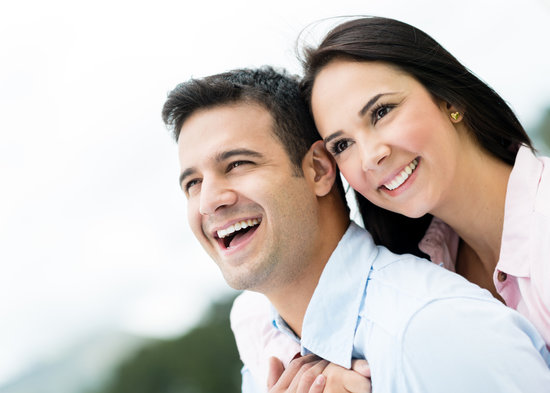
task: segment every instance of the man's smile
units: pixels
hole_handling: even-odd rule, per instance
[[[253,235],[261,222],[261,218],[255,218],[241,219],[214,231],[213,236],[217,241],[222,250],[230,250],[242,244]]]

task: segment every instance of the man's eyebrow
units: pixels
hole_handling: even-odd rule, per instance
[[[256,151],[251,150],[244,148],[240,148],[238,149],[234,149],[222,152],[215,156],[215,160],[218,164],[235,156],[245,156],[257,158],[263,158],[264,155]],[[189,176],[196,172],[196,169],[193,167],[191,167],[186,169],[180,174],[179,178],[179,182],[180,188],[183,181]]]
[[[397,93],[390,92],[388,93],[381,93],[377,94],[370,99],[362,108],[357,114],[361,117],[365,115],[365,114],[382,96],[395,94]]]
[[[257,158],[263,158],[264,156],[260,153],[256,151],[244,148],[237,148],[239,149],[234,149],[222,152],[216,156],[216,160],[218,163],[221,162],[225,161],[235,156],[239,156],[239,155],[252,157]]]
[[[180,188],[184,179],[196,172],[195,168],[188,168],[182,172],[179,177],[179,182]]]

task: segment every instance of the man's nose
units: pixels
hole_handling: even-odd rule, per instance
[[[201,186],[201,190],[199,211],[203,215],[210,215],[217,211],[221,207],[233,205],[237,200],[237,195],[234,189],[231,188],[227,181],[216,178],[214,179],[203,179]]]

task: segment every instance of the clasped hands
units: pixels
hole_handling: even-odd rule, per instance
[[[370,372],[370,368],[366,360],[357,359],[352,361],[352,366],[351,370],[339,366],[322,359],[314,355],[307,355],[293,360],[285,371],[282,361],[274,357],[270,357],[269,364],[268,389],[269,393],[358,393],[371,392]]]

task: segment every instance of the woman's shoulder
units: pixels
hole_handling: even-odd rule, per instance
[[[436,217],[434,217],[419,244],[419,249],[423,252],[427,254],[432,262],[442,266],[447,269],[454,272],[459,242],[459,236],[451,227],[442,220]]]

